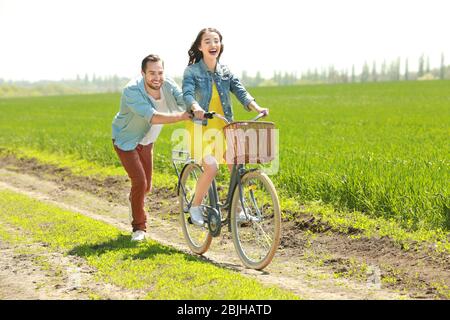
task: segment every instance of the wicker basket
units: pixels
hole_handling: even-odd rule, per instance
[[[275,126],[273,122],[253,121],[237,121],[229,124],[224,127],[224,133],[227,144],[227,163],[241,164],[246,163],[267,163],[271,161],[275,158]]]

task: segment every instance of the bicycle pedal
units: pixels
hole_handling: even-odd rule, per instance
[[[187,220],[188,224],[195,226],[193,227],[204,228],[208,228],[208,221],[207,223],[206,218],[202,226],[197,225],[192,222],[191,217],[188,217]]]
[[[250,227],[252,224],[252,222],[250,221],[244,221],[246,222],[241,222],[239,223],[239,227],[244,228]]]

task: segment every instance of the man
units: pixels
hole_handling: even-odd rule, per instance
[[[128,197],[130,208],[130,218],[132,226],[132,241],[140,241],[144,239],[146,230],[146,215],[144,209],[144,199],[146,194],[150,192],[152,187],[153,145],[161,130],[162,124],[183,121],[190,118],[188,113],[179,111],[186,110],[181,89],[173,80],[164,77],[164,64],[159,56],[152,54],[143,59],[141,66],[141,77],[128,83],[124,88],[121,99],[120,110],[113,119],[112,126],[112,135],[114,148],[131,181],[131,191]]]

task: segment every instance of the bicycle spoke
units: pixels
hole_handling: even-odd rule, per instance
[[[253,226],[255,226],[254,228],[257,235],[261,235],[263,239],[262,239],[259,237],[257,241],[263,244],[264,245],[266,245],[265,248],[269,249],[272,242],[274,240],[267,234],[259,223],[254,223]],[[259,229],[260,233],[259,231],[255,229]]]
[[[250,190],[250,196],[253,204],[256,210],[257,216],[257,217],[261,218],[262,216],[261,212],[258,208],[258,205],[257,205],[253,190]]]

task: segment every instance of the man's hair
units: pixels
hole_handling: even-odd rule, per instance
[[[161,61],[163,67],[164,67],[164,63],[163,61],[158,55],[154,54],[151,54],[147,56],[142,60],[141,68],[142,72],[144,72],[145,74],[147,62],[156,62]]]

